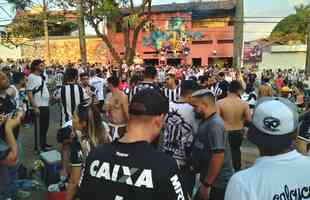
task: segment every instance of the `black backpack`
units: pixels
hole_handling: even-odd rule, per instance
[[[41,95],[42,97],[44,85],[45,77],[44,75],[41,75],[42,79],[41,85],[39,87],[32,90],[33,95],[34,95],[39,92],[41,92]]]

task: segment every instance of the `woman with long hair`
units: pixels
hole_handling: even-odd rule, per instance
[[[86,158],[90,152],[92,150],[98,146],[98,145],[111,142],[111,137],[106,129],[103,124],[103,120],[98,109],[96,104],[90,103],[85,102],[78,105],[76,110],[73,116],[73,129],[76,133],[70,148],[71,154],[70,153],[71,169],[71,174],[67,190],[66,200],[70,200],[74,199],[80,178],[82,165],[85,163]]]

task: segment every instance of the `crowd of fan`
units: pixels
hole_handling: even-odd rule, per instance
[[[307,155],[309,150],[310,104],[310,79],[303,71],[293,70],[260,70],[253,68],[232,69],[213,66],[204,67],[188,66],[177,67],[162,65],[156,67],[136,65],[129,66],[124,63],[120,67],[98,64],[84,66],[80,64],[53,65],[45,66],[44,60],[0,61],[0,119],[1,123],[0,142],[0,199],[14,199],[17,193],[9,187],[16,178],[10,176],[18,164],[18,150],[19,126],[23,123],[32,123],[34,128],[34,153],[46,152],[54,148],[46,142],[49,125],[50,106],[59,106],[61,111],[59,119],[61,127],[57,134],[57,141],[62,144],[61,152],[62,160],[59,183],[50,186],[49,191],[59,191],[64,184],[67,192],[66,200],[80,199],[84,200],[96,194],[93,199],[185,199],[221,200],[252,199],[289,199],[293,196],[297,199],[306,199],[310,194],[310,181],[304,178],[309,174],[306,165],[310,165],[310,159],[301,155]],[[261,158],[247,170],[242,170],[241,145],[246,135],[259,149]],[[286,174],[290,169],[293,175]]]

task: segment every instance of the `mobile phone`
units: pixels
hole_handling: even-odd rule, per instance
[[[298,140],[299,139],[305,142],[310,143],[310,139],[304,138],[306,137],[298,136]]]

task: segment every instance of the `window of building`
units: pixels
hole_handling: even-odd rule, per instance
[[[142,53],[146,55],[153,54],[158,54],[158,51],[149,51],[147,52]]]
[[[155,66],[159,64],[159,59],[144,59],[144,64],[147,66]]]
[[[167,59],[167,65],[174,66],[179,66],[181,63],[181,59]]]
[[[192,58],[192,65],[195,66],[201,66],[202,60],[201,58]]]
[[[217,43],[220,44],[230,44],[234,43],[234,40],[226,39],[224,40],[218,40]]]
[[[200,41],[192,41],[193,46],[194,45],[205,44],[211,44],[214,42],[211,40],[204,40]]]

